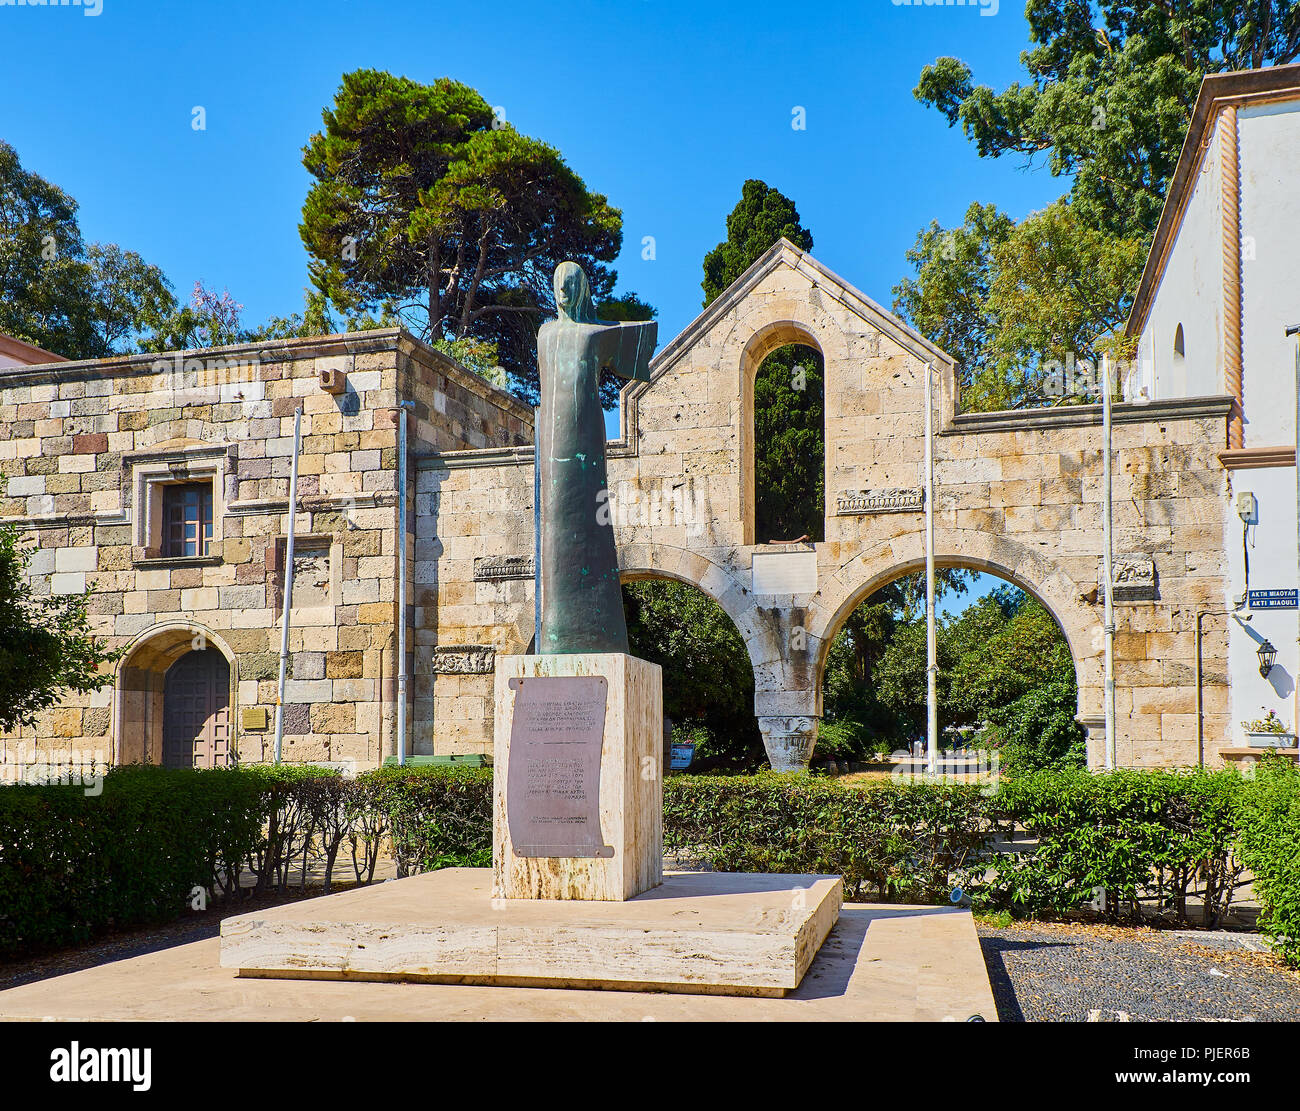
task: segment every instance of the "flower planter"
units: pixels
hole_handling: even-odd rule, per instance
[[[1279,733],[1246,731],[1247,745],[1252,748],[1295,748],[1297,744],[1297,735],[1293,733]]]

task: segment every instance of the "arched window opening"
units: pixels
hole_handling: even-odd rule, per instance
[[[823,541],[825,505],[824,365],[821,353],[811,346],[795,343],[777,348],[766,357],[758,369],[754,383],[754,438],[755,542],[760,544],[803,539]]]

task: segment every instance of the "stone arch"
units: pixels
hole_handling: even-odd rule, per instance
[[[1064,634],[1075,668],[1078,691],[1078,716],[1085,724],[1101,711],[1101,622],[1094,606],[1080,595],[1078,585],[1050,558],[998,535],[978,530],[935,528],[935,560],[938,567],[959,567],[986,572],[1017,585],[1042,603]],[[820,718],[822,679],[830,644],[850,612],[872,593],[905,574],[925,569],[924,536],[919,533],[904,535],[846,562],[819,591],[809,609],[810,663],[815,701],[810,709]]]
[[[139,634],[128,646],[117,666],[113,686],[114,693],[113,764],[160,763],[162,758],[163,704],[164,680],[170,666],[190,651],[198,649],[216,650],[223,656],[229,668],[231,729],[231,752],[238,752],[238,659],[225,641],[209,628],[197,622],[178,620],[157,624]]]
[[[695,586],[717,603],[740,628],[740,619],[753,607],[749,591],[732,572],[703,554],[672,545],[657,542],[620,544],[616,550],[621,578],[626,581],[657,577],[673,579]]]

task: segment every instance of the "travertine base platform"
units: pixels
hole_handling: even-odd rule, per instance
[[[660,666],[624,653],[559,655],[500,655],[496,657],[495,703],[493,856],[497,894],[509,899],[624,900],[656,886],[662,878],[662,679]],[[594,814],[584,824],[591,839],[608,848],[608,856],[524,855],[517,851],[512,834],[522,823],[511,819],[508,785],[516,755],[512,742],[518,681],[594,677],[605,680],[606,699],[598,781],[583,789]],[[562,756],[577,746],[555,746]],[[572,785],[577,777],[565,775],[565,785]],[[540,812],[546,806],[532,804]]]
[[[487,869],[449,869],[227,919],[222,924],[221,965],[247,976],[591,988],[779,996],[797,987],[839,915],[843,887],[840,877],[711,873],[668,873],[659,887],[626,902],[492,899]]]

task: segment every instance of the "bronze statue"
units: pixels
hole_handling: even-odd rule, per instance
[[[541,398],[539,425],[542,618],[537,654],[629,652],[614,536],[608,502],[604,415],[599,396],[599,373],[605,368],[625,378],[649,381],[649,360],[656,344],[657,326],[654,322],[619,323],[596,320],[586,275],[578,264],[567,260],[557,267],[553,283],[559,317],[542,325],[537,339]]]

